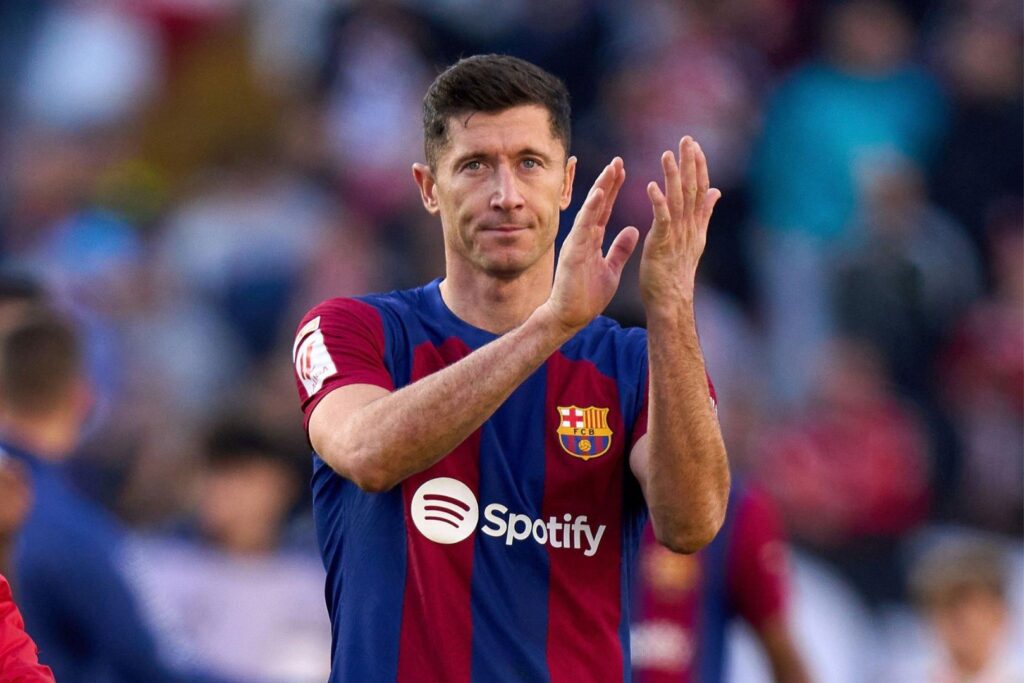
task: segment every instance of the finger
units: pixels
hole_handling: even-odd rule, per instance
[[[685,136],[680,140],[679,153],[680,159],[681,189],[684,202],[684,210],[688,216],[692,213],[697,203],[697,186],[695,168],[695,143],[690,136]]]
[[[583,204],[578,212],[574,223],[566,239],[588,239],[593,232],[593,226],[601,210],[604,194],[604,190],[599,187],[595,183],[585,199]]]
[[[679,216],[683,213],[685,206],[680,180],[679,168],[672,152],[666,150],[661,157],[665,181],[665,194],[671,214]]]
[[[602,227],[607,225],[610,219],[618,193],[624,183],[625,175],[625,171],[622,159],[616,156],[611,163],[613,173],[610,186],[604,202],[602,213],[599,219],[600,224]]]
[[[602,190],[602,201],[596,206],[596,210],[593,214],[588,214],[588,220],[594,222],[600,218],[604,210],[604,199],[611,187],[614,174],[613,163],[608,163],[602,170],[595,180],[588,195],[588,200],[596,189]]]
[[[710,185],[706,156],[699,144],[695,143],[695,155],[696,195],[696,199],[706,198]],[[702,199],[697,203],[703,204]]]
[[[633,226],[629,226],[620,231],[609,248],[606,256],[605,261],[609,267],[617,276],[621,275],[624,266],[634,251],[639,241],[639,232],[637,228]]]
[[[705,223],[709,220],[714,209],[722,194],[720,190],[716,188],[711,188],[705,192],[704,197],[702,211]]]
[[[654,221],[652,227],[652,231],[662,231],[667,229],[671,220],[671,215],[667,199],[656,182],[652,181],[647,185],[647,192],[652,204]]]

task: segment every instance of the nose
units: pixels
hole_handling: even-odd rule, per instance
[[[491,208],[498,209],[506,212],[510,212],[523,207],[524,199],[519,186],[519,181],[513,169],[506,164],[500,164],[495,173],[495,187],[491,199]]]

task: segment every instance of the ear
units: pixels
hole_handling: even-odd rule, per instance
[[[576,156],[572,156],[567,159],[564,175],[562,192],[559,203],[560,210],[564,210],[570,205],[572,197],[572,191],[577,161]]]
[[[436,183],[433,173],[428,165],[420,163],[413,163],[412,170],[414,180],[420,191],[422,203],[427,211],[431,214],[436,215],[439,210],[438,200],[436,194]]]

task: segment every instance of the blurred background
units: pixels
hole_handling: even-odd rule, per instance
[[[688,133],[701,143],[722,198],[711,226],[697,303],[701,338],[736,476],[764,487],[779,508],[792,546],[794,629],[811,669],[821,681],[883,680],[937,647],[925,617],[912,603],[907,578],[935,538],[968,532],[997,542],[1010,559],[1012,629],[1021,643],[1024,494],[1024,265],[1021,4],[1014,0],[816,2],[812,0],[506,0],[498,4],[474,0],[5,0],[0,6],[0,254],[4,271],[33,277],[74,316],[86,340],[97,400],[82,451],[66,468],[78,487],[132,528],[136,551],[124,566],[162,640],[217,670],[250,680],[324,680],[330,639],[307,491],[308,454],[289,361],[294,326],[307,309],[325,298],[418,285],[444,273],[440,227],[421,207],[409,166],[423,157],[419,102],[436,73],[463,55],[499,51],[526,58],[564,78],[574,101],[573,153],[579,157],[577,201],[564,216],[565,229],[596,172],[614,155],[623,155],[629,175],[612,224],[650,225],[645,183],[659,177],[658,155]],[[742,628],[732,633],[732,680],[758,681],[764,669]],[[643,325],[634,261],[608,314],[627,324]]]

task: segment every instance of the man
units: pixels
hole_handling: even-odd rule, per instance
[[[29,475],[33,495],[31,507],[15,543],[13,556],[16,584],[28,628],[40,649],[41,657],[62,683],[97,683],[202,680],[174,673],[158,656],[156,644],[116,563],[123,544],[123,531],[113,518],[81,496],[64,478],[60,466],[75,449],[91,405],[89,384],[85,374],[81,349],[72,326],[59,315],[32,304],[5,321],[0,336],[0,452],[20,462]]]
[[[309,439],[315,450],[313,484],[315,516],[328,579],[327,594],[334,638],[332,680],[471,681],[615,681],[629,677],[628,588],[636,547],[649,508],[657,538],[678,551],[693,552],[710,541],[723,521],[729,484],[728,466],[693,321],[694,276],[718,190],[709,188],[705,156],[689,137],[661,158],[666,187],[648,186],[655,217],[639,267],[649,331],[623,329],[599,315],[616,291],[623,266],[640,239],[636,227],[622,229],[603,256],[602,238],[626,171],[617,157],[598,175],[562,247],[556,270],[554,245],[560,211],[570,204],[576,160],[569,156],[569,106],[564,84],[521,59],[491,55],[464,59],[437,77],[424,99],[425,163],[412,166],[426,211],[441,218],[446,258],[446,277],[415,290],[355,299],[332,299],[312,309],[299,325],[293,356]]]
[[[750,625],[767,657],[775,681],[782,683],[806,683],[809,679],[804,662],[794,642],[787,621],[787,571],[781,519],[770,498],[755,487],[734,483],[725,523],[714,541],[694,556],[676,554],[657,543],[649,533],[642,540],[632,633],[633,683],[682,683],[689,680],[710,683],[724,680],[727,627],[738,616]]]

